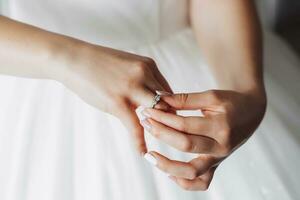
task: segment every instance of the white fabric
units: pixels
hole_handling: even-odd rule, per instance
[[[7,200],[120,200],[183,200],[209,199],[226,200],[293,200],[300,196],[299,186],[300,150],[299,118],[300,108],[300,79],[299,60],[282,41],[270,33],[265,33],[265,53],[266,81],[269,99],[267,113],[263,123],[250,140],[225,161],[218,169],[208,192],[188,192],[181,189],[172,182],[163,174],[137,155],[127,132],[119,120],[87,105],[74,94],[57,82],[25,79],[4,76],[0,76],[0,200]],[[14,18],[53,31],[65,34],[103,45],[125,49],[137,53],[150,56],[156,60],[161,71],[176,92],[200,91],[216,87],[208,68],[202,61],[201,55],[192,33],[187,27],[187,6],[184,0],[144,0],[126,0],[122,1],[110,0],[9,0],[5,13]],[[164,145],[147,134],[147,142],[150,148],[161,152],[175,159],[187,160],[191,156],[179,152]]]

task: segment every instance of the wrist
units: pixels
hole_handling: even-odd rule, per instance
[[[255,73],[255,75],[251,75],[250,73],[239,73],[241,74],[230,73],[230,74],[226,76],[226,75],[222,76],[222,78],[217,79],[220,87],[220,89],[228,90],[232,90],[243,94],[254,96],[263,100],[266,99],[266,95],[263,77],[262,73]]]
[[[250,89],[245,91],[241,91],[242,94],[246,96],[245,97],[248,101],[246,102],[249,102],[249,106],[252,107],[254,113],[255,113],[259,114],[257,115],[263,117],[265,113],[267,105],[267,97],[264,85],[262,84],[260,84]]]
[[[227,83],[227,85],[223,85],[222,89],[230,90],[238,92],[248,97],[254,102],[258,105],[263,106],[261,107],[266,107],[267,99],[267,97],[263,79],[261,78],[240,78],[236,79],[236,80],[232,78]]]
[[[68,80],[68,78],[72,72],[73,68],[72,66],[76,64],[76,62],[80,56],[83,49],[90,45],[88,43],[69,37],[63,36],[59,36],[54,38],[51,42],[48,49],[49,53],[49,64],[46,69],[44,73],[47,78],[55,80],[64,83],[67,78]]]

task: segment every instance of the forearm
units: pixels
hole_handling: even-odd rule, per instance
[[[63,76],[66,57],[71,56],[72,49],[75,48],[76,44],[82,42],[68,37],[43,30],[29,25],[12,20],[0,15],[0,73],[10,75],[25,77],[36,78],[59,79]]]
[[[207,63],[211,67],[219,85],[220,89],[229,89],[243,92],[248,91],[258,91],[264,93],[262,62],[262,43],[260,26],[253,1],[251,0],[192,0],[190,9],[191,11],[191,24],[192,26]]]

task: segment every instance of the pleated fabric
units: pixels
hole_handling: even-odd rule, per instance
[[[183,200],[224,200],[293,200],[300,196],[299,188],[300,168],[300,125],[299,120],[300,106],[300,75],[299,60],[285,43],[272,33],[265,32],[265,77],[268,95],[268,105],[266,117],[259,128],[249,141],[221,164],[216,173],[209,190],[205,192],[187,192],[175,185],[165,174],[154,168],[136,153],[128,132],[117,118],[96,109],[88,105],[58,82],[49,80],[37,80],[4,76],[0,77],[0,200],[119,200]],[[51,30],[101,45],[109,46],[152,57],[157,63],[162,73],[176,92],[197,92],[217,87],[208,66],[203,61],[201,53],[193,35],[187,24],[187,6],[185,1],[131,0],[118,1],[92,0],[26,0],[11,0],[6,7],[7,16]],[[158,151],[174,159],[188,160],[195,155],[180,152],[169,147],[147,134],[146,138],[149,149]]]

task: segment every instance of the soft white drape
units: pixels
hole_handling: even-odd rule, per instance
[[[159,200],[229,199],[234,200],[293,200],[300,196],[299,185],[300,124],[299,120],[300,106],[300,78],[299,61],[287,45],[271,33],[265,32],[265,51],[266,81],[269,99],[269,104],[266,117],[261,126],[250,140],[219,167],[208,192],[187,192],[180,189],[162,173],[153,168],[135,153],[127,132],[119,120],[89,106],[59,83],[53,81],[31,80],[4,76],[0,77],[0,200],[100,200],[120,199]],[[122,1],[90,0],[8,0],[4,10],[10,17],[48,29],[99,44],[118,48],[153,57],[157,62],[160,69],[176,92],[200,91],[213,88],[215,84],[208,67],[203,63],[199,49],[186,23],[186,2],[181,0],[172,1],[150,0],[126,0]],[[147,134],[147,140],[149,147],[176,159],[187,160],[190,156],[169,148]],[[165,9],[167,2],[172,10]]]

